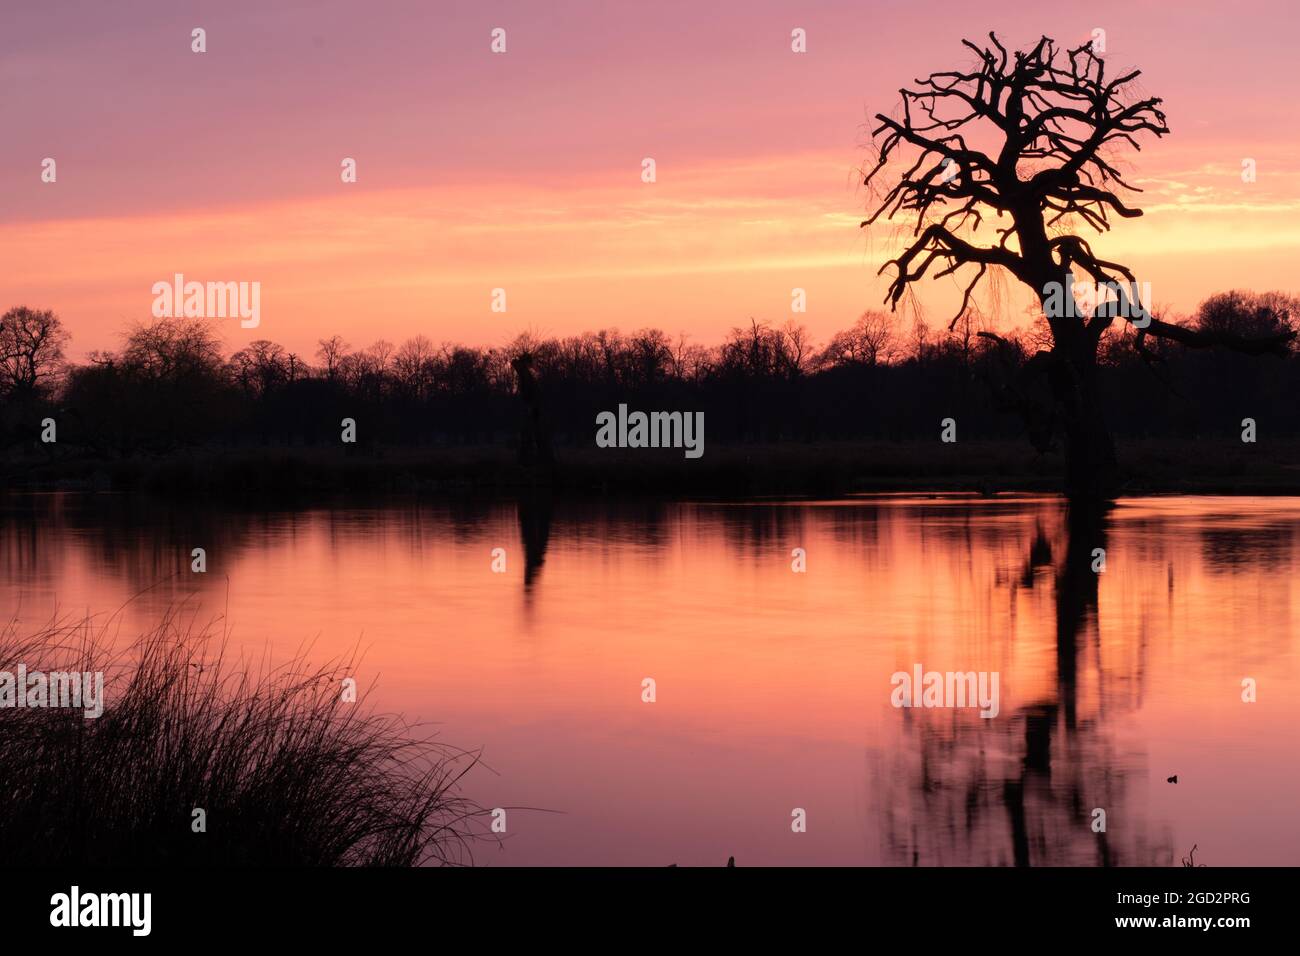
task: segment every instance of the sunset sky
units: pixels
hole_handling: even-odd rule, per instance
[[[1283,28],[1291,3],[1101,2],[1068,14],[1019,2],[653,2],[196,2],[123,0],[112,3],[6,4],[0,20],[0,308],[23,304],[57,311],[74,335],[71,356],[114,346],[129,323],[149,318],[152,284],[181,271],[188,279],[261,282],[261,327],[222,326],[229,349],[266,337],[308,356],[319,338],[338,332],[355,346],[412,336],[502,346],[522,331],[560,335],[606,327],[657,326],[708,345],[748,318],[789,320],[791,288],[807,289],[808,313],[798,317],[820,341],[881,301],[886,283],[874,273],[898,248],[894,229],[859,230],[867,199],[857,170],[869,160],[867,119],[896,108],[899,88],[918,76],[970,63],[960,40],[996,30],[1007,45],[1025,46],[1045,33],[1073,46],[1104,28],[1109,69],[1142,68],[1144,91],[1164,98],[1171,135],[1124,156],[1147,216],[1093,243],[1100,256],[1128,262],[1159,302],[1185,312],[1211,292],[1235,287],[1300,291],[1300,115],[1294,87],[1294,31]],[[923,304],[931,324],[946,323],[959,290],[946,279],[927,284]],[[358,183],[340,182],[342,158],[357,159]],[[493,27],[507,30],[507,54],[488,49]],[[494,287],[507,289],[508,313],[489,311]],[[207,53],[190,52],[192,28],[207,30]],[[808,53],[791,53],[790,32],[807,30]],[[640,181],[644,157],[656,159],[658,182]],[[1258,182],[1240,181],[1245,157],[1258,162]],[[57,183],[40,181],[45,157],[57,160]],[[1009,304],[1003,324],[1024,321],[1020,306]]]

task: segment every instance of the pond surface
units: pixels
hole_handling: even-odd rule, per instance
[[[716,503],[419,502],[265,513],[167,507],[118,497],[52,494],[0,499],[0,612],[32,631],[54,615],[112,615],[122,640],[156,624],[169,607],[222,630],[247,654],[286,658],[306,644],[314,661],[363,651],[357,678],[381,709],[436,723],[443,741],[484,752],[465,787],[484,806],[509,809],[505,844],[477,850],[479,864],[721,865],[806,864],[1178,865],[1195,843],[1197,864],[1300,865],[1300,670],[1297,666],[1299,499],[1170,497],[1121,500],[1100,528],[1070,529],[1062,502],[1051,497],[877,496],[824,502]],[[998,715],[985,719],[972,707],[894,707],[894,673],[928,671],[998,674]],[[190,573],[193,547],[206,549],[207,573]],[[1244,679],[1253,679],[1257,701],[1243,702]],[[493,571],[495,548],[504,549],[504,572]],[[654,680],[654,702],[643,701],[646,678]]]

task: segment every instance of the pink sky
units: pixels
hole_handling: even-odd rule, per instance
[[[73,356],[114,345],[126,325],[149,316],[152,284],[182,271],[188,279],[262,282],[262,322],[256,330],[222,325],[230,349],[265,336],[307,355],[317,339],[338,332],[355,345],[415,335],[499,345],[525,330],[548,334],[654,325],[707,343],[749,318],[788,320],[792,287],[808,290],[808,313],[799,317],[820,340],[881,302],[885,284],[874,272],[897,249],[893,230],[859,231],[865,200],[856,169],[867,161],[865,121],[895,108],[898,88],[920,75],[969,62],[960,40],[996,29],[1008,44],[1025,45],[1044,33],[1073,43],[1105,28],[1108,64],[1141,67],[1146,91],[1164,97],[1172,135],[1126,157],[1147,216],[1095,241],[1098,253],[1129,263],[1161,302],[1186,311],[1213,291],[1234,287],[1299,291],[1300,119],[1292,87],[1294,8],[1285,3],[1099,3],[1067,15],[1018,3],[772,3],[326,3],[51,3],[0,12],[0,256],[0,307],[21,304],[57,310],[74,334]],[[927,319],[945,323],[957,298],[953,280],[939,280],[924,291]],[[359,182],[339,182],[342,158],[357,159]],[[208,53],[190,53],[190,29],[207,30]],[[489,32],[507,29],[508,53],[491,54]],[[808,31],[808,53],[789,51],[794,27]],[[1258,182],[1240,182],[1243,157],[1258,161]],[[508,313],[488,309],[495,287],[507,289]],[[658,182],[640,182],[642,158],[656,159]],[[40,182],[44,157],[58,161],[58,182]]]

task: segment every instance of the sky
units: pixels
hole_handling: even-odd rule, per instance
[[[1024,48],[1045,33],[1073,46],[1104,29],[1108,70],[1142,68],[1142,90],[1164,98],[1171,134],[1121,158],[1146,216],[1093,241],[1097,254],[1129,263],[1156,303],[1186,313],[1209,294],[1231,288],[1300,290],[1300,113],[1294,92],[1293,5],[1131,1],[1074,5],[1071,11],[1020,2],[653,2],[205,2],[122,0],[112,3],[51,1],[0,9],[0,305],[54,309],[73,335],[71,357],[115,346],[132,323],[149,320],[155,281],[260,282],[260,325],[219,320],[229,350],[268,337],[307,357],[333,333],[360,347],[380,338],[398,343],[411,336],[500,347],[525,330],[542,336],[654,326],[708,345],[750,319],[802,322],[820,342],[882,302],[888,280],[875,272],[902,247],[899,227],[859,228],[868,204],[859,171],[871,161],[869,117],[897,110],[900,88],[919,76],[970,64],[961,40],[997,31],[1006,44]],[[923,283],[918,306],[931,325],[947,324],[961,292],[952,278]],[[1027,321],[1027,300],[1014,295],[983,307],[1002,328]],[[807,313],[791,315],[793,288],[806,289]],[[807,53],[791,52],[792,29],[806,30]],[[206,53],[191,52],[191,30],[206,30]],[[357,182],[341,181],[342,159],[356,159]],[[1242,159],[1255,159],[1257,181],[1242,183]],[[505,29],[506,53],[491,52],[492,30]],[[56,160],[56,182],[42,182],[43,159]],[[643,159],[655,159],[655,182],[642,182]],[[491,311],[496,288],[506,290],[506,312]]]

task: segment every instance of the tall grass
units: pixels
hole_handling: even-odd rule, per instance
[[[478,762],[476,754],[447,747],[395,716],[376,713],[361,690],[355,703],[344,702],[341,686],[356,658],[312,668],[301,651],[285,665],[234,663],[225,639],[170,612],[155,629],[119,651],[104,622],[55,620],[25,637],[13,621],[0,632],[0,669],[104,671],[106,701],[102,716],[90,720],[78,709],[0,709],[0,865],[408,865],[469,863],[472,843],[486,835],[481,810],[460,793],[459,781]],[[195,808],[206,813],[206,832],[194,832]]]

